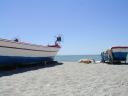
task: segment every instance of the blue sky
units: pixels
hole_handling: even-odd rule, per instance
[[[20,38],[21,40],[22,41],[32,43],[41,44],[45,45],[54,43],[55,37],[58,34],[63,34],[64,39],[62,43],[62,48],[59,53],[60,55],[69,54],[100,54],[100,52],[109,48],[113,46],[128,46],[128,0],[0,0],[0,38],[12,39],[16,37]]]

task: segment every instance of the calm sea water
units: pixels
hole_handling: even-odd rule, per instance
[[[55,59],[55,60],[60,61],[69,61],[74,62],[79,61],[79,60],[84,58],[85,59],[95,59],[96,61],[100,61],[101,60],[101,56],[99,55],[58,55],[60,56],[56,56]]]

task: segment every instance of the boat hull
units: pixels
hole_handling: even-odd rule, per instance
[[[112,55],[113,55],[113,59],[116,60],[125,61],[127,58],[127,52],[113,52]]]
[[[5,66],[12,66],[18,64],[30,64],[41,63],[45,61],[48,61],[49,62],[54,60],[54,57],[27,57],[13,56],[0,56],[0,67]]]
[[[113,47],[111,48],[113,59],[116,60],[125,61],[127,58],[128,51],[128,47]]]
[[[39,45],[30,44],[26,43],[16,42],[5,40],[0,40],[0,66],[10,66],[18,64],[27,64],[40,63],[46,61],[53,61],[55,56],[56,56],[56,55],[60,48],[56,47],[41,46]]]

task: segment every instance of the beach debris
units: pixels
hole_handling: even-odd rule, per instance
[[[101,61],[95,61],[95,63],[101,63]]]
[[[90,64],[91,63],[95,63],[95,60],[93,59],[80,59],[79,62],[80,63]]]

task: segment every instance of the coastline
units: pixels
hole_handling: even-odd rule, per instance
[[[97,61],[101,61],[101,55],[97,54],[98,55],[57,55],[55,58],[56,61],[69,62],[75,62],[79,61],[79,60],[84,58],[89,59],[95,59]]]
[[[128,94],[128,69],[128,65],[110,65],[101,63],[93,64],[86,64],[74,62],[61,62],[64,64],[51,67],[40,68],[35,70],[29,70],[24,72],[12,74],[7,76],[4,76],[4,75],[0,77],[0,92],[1,96],[50,96],[127,96]],[[20,71],[17,68],[16,70],[12,70],[15,71]],[[22,70],[26,70],[26,68],[22,69],[19,69]]]

